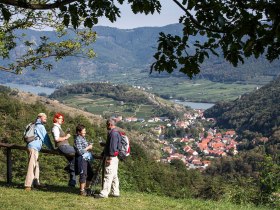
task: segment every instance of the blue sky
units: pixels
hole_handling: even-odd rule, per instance
[[[130,29],[139,27],[150,26],[164,26],[169,24],[178,23],[178,21],[181,15],[183,15],[183,12],[173,1],[169,0],[161,0],[162,8],[161,14],[160,15],[156,13],[153,15],[149,15],[139,14],[135,15],[131,10],[129,5],[125,4],[120,7],[122,13],[121,14],[121,18],[120,18],[116,21],[118,22],[112,23],[108,20],[104,19],[100,19],[98,25],[114,27],[124,29]]]

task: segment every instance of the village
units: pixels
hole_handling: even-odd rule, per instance
[[[161,149],[163,154],[161,158],[156,161],[170,164],[174,160],[181,160],[185,164],[188,169],[192,169],[205,170],[210,164],[213,159],[230,155],[231,156],[238,154],[237,147],[238,143],[236,140],[237,136],[235,130],[226,130],[220,131],[216,128],[208,128],[207,130],[203,127],[200,128],[201,132],[196,136],[190,135],[186,135],[182,137],[177,137],[167,138],[165,134],[167,129],[187,129],[195,125],[197,121],[205,121],[214,123],[216,119],[210,118],[204,118],[204,110],[200,109],[197,109],[192,112],[185,113],[182,121],[178,119],[173,121],[165,117],[154,117],[146,120],[142,118],[131,117],[123,118],[120,116],[117,117],[117,121],[121,121],[129,123],[134,123],[139,122],[151,127],[150,131],[153,135],[154,140],[158,142],[162,145]]]

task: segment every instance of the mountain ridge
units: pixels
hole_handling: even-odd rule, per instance
[[[171,75],[165,72],[159,74],[156,72],[150,74],[150,64],[155,61],[152,55],[156,52],[158,33],[163,32],[178,35],[182,33],[181,24],[172,24],[161,27],[144,27],[132,29],[121,29],[104,26],[94,26],[97,33],[97,41],[91,46],[97,54],[97,57],[92,60],[72,57],[65,58],[59,62],[52,62],[54,68],[50,72],[38,70],[34,71],[26,71],[21,75],[15,76],[5,72],[0,72],[0,82],[5,83],[9,82],[31,84],[36,84],[40,83],[46,86],[54,85],[59,86],[71,83],[93,81],[104,81],[108,80],[112,82],[120,83],[125,81],[131,85],[139,84],[144,79],[151,82],[154,77],[167,78],[178,77],[186,79],[186,75],[179,72],[173,72]],[[217,82],[235,82],[240,81],[244,83],[249,82],[253,82],[257,84],[265,84],[277,76],[280,62],[276,61],[271,64],[262,57],[257,60],[252,58],[246,60],[244,65],[240,65],[238,68],[234,68],[223,59],[222,56],[218,57],[211,56],[202,66],[202,71],[193,79],[202,78]],[[50,35],[52,40],[57,40],[53,32],[47,32],[26,30],[25,33],[36,41],[43,35]],[[121,78],[120,74],[126,74],[128,79]],[[57,79],[62,80],[57,84],[53,84]],[[190,37],[190,46],[193,42],[193,37]],[[204,37],[196,37],[202,41]],[[69,37],[73,36],[70,33]],[[167,81],[169,79],[162,79]]]

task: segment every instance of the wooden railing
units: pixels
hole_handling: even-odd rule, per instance
[[[9,144],[0,142],[0,147],[2,147],[6,149],[6,159],[7,171],[7,175],[6,180],[7,178],[7,183],[10,184],[12,183],[12,149],[15,149],[27,151],[27,147],[26,146],[22,146],[13,144]],[[43,153],[57,155],[63,156],[64,155],[58,152],[60,151],[56,150],[41,149],[40,152],[41,153]]]
[[[1,142],[0,143],[0,147],[1,147],[5,148],[7,152],[6,152],[7,170],[7,182],[8,184],[12,184],[12,164],[13,166],[12,159],[12,149],[15,149],[27,151],[27,150],[26,146],[22,146],[14,144],[9,144]],[[57,150],[42,149],[41,148],[40,153],[43,153],[55,155],[65,156]],[[96,159],[103,160],[104,162],[104,157],[98,155],[94,155],[92,156]],[[102,173],[103,175],[103,172]]]

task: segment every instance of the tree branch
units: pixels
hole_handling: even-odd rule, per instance
[[[35,4],[27,2],[28,1],[12,0],[0,0],[0,3],[8,5],[17,7],[26,9],[41,10],[46,10],[59,8],[59,7],[67,5],[76,1],[77,0],[58,0],[53,3],[48,4],[44,4],[36,3]]]
[[[199,28],[209,31],[219,33],[223,33],[223,31],[221,30],[215,30],[204,26],[199,23],[193,16],[181,3],[176,0],[173,0],[173,2],[177,4],[186,14],[195,25]]]
[[[13,72],[12,69],[6,68],[2,66],[0,66],[0,71],[3,71],[11,73],[16,74],[16,72]]]

